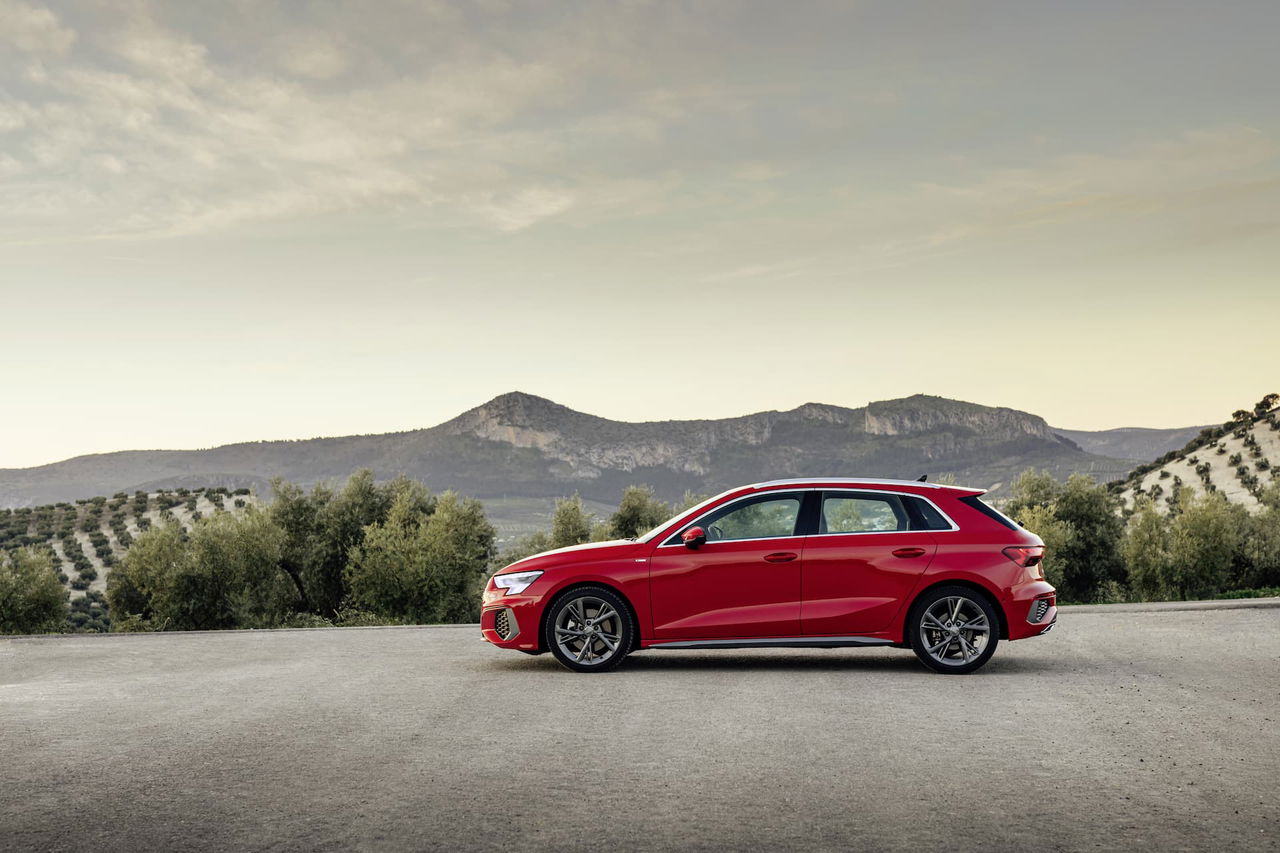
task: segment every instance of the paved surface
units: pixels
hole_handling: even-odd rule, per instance
[[[220,849],[692,849],[765,848],[1016,850],[1047,849],[1274,849],[1280,831],[1280,608],[1115,611],[1067,608],[1052,635],[1002,646],[983,672],[963,678],[928,674],[909,652],[891,650],[647,652],[607,676],[563,672],[551,658],[500,652],[480,643],[475,627],[333,630],[0,640],[0,849]]]

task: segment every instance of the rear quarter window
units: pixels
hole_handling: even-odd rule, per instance
[[[953,524],[928,501],[921,498],[909,497],[903,499],[911,516],[911,530],[952,530]]]
[[[1021,526],[997,510],[983,502],[976,494],[959,498],[958,500],[1000,524],[1012,530],[1020,530]]]

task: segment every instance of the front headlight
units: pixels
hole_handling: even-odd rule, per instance
[[[493,581],[497,588],[505,590],[504,594],[519,594],[523,592],[542,575],[543,571],[528,571],[494,576]]]

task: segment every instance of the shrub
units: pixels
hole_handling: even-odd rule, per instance
[[[1246,589],[1236,590],[1220,593],[1214,597],[1217,599],[1244,599],[1268,597],[1280,597],[1280,587],[1265,587],[1267,588]]]
[[[67,612],[67,594],[46,554],[30,549],[24,549],[0,555],[0,634],[19,634],[51,632],[59,630]]]
[[[354,550],[346,574],[353,602],[380,615],[420,623],[472,621],[478,616],[477,594],[494,554],[494,528],[487,522],[481,503],[446,492],[429,513],[422,511],[429,505],[424,489],[405,487],[397,495],[385,523],[370,525],[363,543]]]
[[[1242,533],[1247,514],[1242,507],[1229,503],[1221,494],[1209,493],[1189,502],[1181,514],[1174,519],[1170,527],[1168,552],[1169,560],[1166,586],[1169,593],[1180,599],[1200,598],[1213,595],[1231,583],[1233,570],[1241,564]]]

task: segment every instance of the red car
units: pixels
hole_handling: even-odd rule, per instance
[[[500,570],[489,581],[482,597],[482,637],[497,646],[533,654],[549,651],[565,666],[581,673],[615,668],[629,653],[643,649],[888,646],[912,649],[927,667],[941,673],[972,673],[992,656],[1000,639],[1016,640],[1046,634],[1057,620],[1055,589],[1043,580],[1043,541],[979,500],[984,491],[911,481],[837,478],[773,481],[731,490],[676,516],[637,539],[579,545],[531,556]]]

